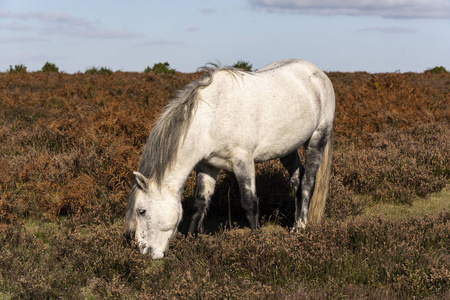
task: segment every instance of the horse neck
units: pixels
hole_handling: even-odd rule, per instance
[[[190,173],[195,168],[196,164],[209,154],[210,146],[210,142],[207,135],[204,130],[207,127],[208,119],[204,117],[199,118],[198,115],[205,115],[204,107],[203,103],[199,103],[198,108],[185,135],[180,142],[176,154],[176,159],[173,166],[166,170],[162,183],[162,187],[169,186],[171,190],[176,191],[181,196],[182,191],[184,184]],[[209,105],[205,108],[209,110]]]
[[[190,173],[195,167],[198,162],[202,159],[204,155],[198,151],[188,139],[179,148],[177,155],[176,162],[166,173],[161,183],[162,187],[168,187],[175,192],[181,197],[181,194],[185,183]]]

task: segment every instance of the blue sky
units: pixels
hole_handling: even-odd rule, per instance
[[[79,0],[75,1],[55,0],[36,1],[24,0],[0,0],[0,71],[6,71],[10,65],[23,64],[31,71],[40,70],[46,61],[54,63],[63,71],[70,73],[83,71],[92,66],[104,66],[113,70],[132,71],[141,71],[157,62],[167,62],[178,71],[191,72],[208,62],[219,62],[223,65],[231,65],[240,60],[249,61],[257,69],[273,61],[286,58],[298,58],[308,60],[326,71],[421,72],[428,68],[442,65],[450,70],[450,0],[364,0],[360,1],[342,0],[203,0],[197,1],[163,0]]]

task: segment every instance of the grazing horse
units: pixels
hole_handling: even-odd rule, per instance
[[[141,156],[139,172],[134,172],[135,181],[130,193],[126,213],[128,234],[136,237],[142,253],[149,253],[154,260],[163,258],[182,218],[181,196],[184,184],[193,168],[197,171],[194,211],[189,231],[196,234],[201,226],[212,196],[218,174],[221,169],[234,172],[239,185],[242,205],[251,228],[260,229],[258,203],[255,185],[255,163],[279,158],[290,175],[290,181],[295,191],[295,221],[294,230],[304,228],[308,222],[318,222],[323,214],[331,169],[332,135],[335,107],[335,97],[331,81],[322,71],[312,64],[301,60],[289,59],[272,63],[256,72],[248,72],[231,68],[204,67],[205,73],[200,79],[189,84],[176,94],[176,98],[168,104],[152,129]],[[301,164],[297,149],[303,145],[305,149],[305,167]]]

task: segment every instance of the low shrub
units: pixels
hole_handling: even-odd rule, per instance
[[[88,68],[85,72],[85,74],[94,74],[109,75],[113,73],[113,71],[108,68],[104,67],[96,67],[95,66]]]
[[[0,206],[4,209],[0,217],[0,224],[12,224],[14,219],[30,216],[79,214],[86,220],[106,221],[122,215],[133,171],[137,168],[141,150],[149,134],[151,125],[175,90],[196,79],[198,74],[178,74],[174,76],[151,76],[142,74],[118,73],[111,77],[62,74],[58,80],[51,80],[42,73],[32,73],[27,81],[19,76],[9,76],[0,82],[0,116],[6,122],[0,123],[0,161],[1,177]],[[432,86],[428,87],[433,101],[428,102],[426,114],[439,121],[434,125],[421,125],[383,126],[391,122],[389,118],[376,119],[380,124],[378,131],[367,124],[375,124],[374,119],[361,117],[366,124],[366,131],[358,132],[356,115],[378,114],[373,107],[382,108],[374,95],[399,86],[408,91],[413,102],[406,106],[396,99],[381,115],[395,115],[400,119],[417,118],[416,112],[424,113],[421,104],[422,89],[409,86],[409,81],[420,83],[428,77],[423,74],[415,74],[408,82],[394,76],[413,76],[394,73],[377,80],[383,83],[383,90],[379,92],[369,84],[360,89],[371,96],[364,102],[352,102],[359,91],[360,78],[366,76],[373,79],[370,74],[332,74],[338,95],[337,102],[334,168],[326,215],[333,217],[355,215],[363,208],[365,199],[409,204],[413,199],[441,189],[449,177],[448,138],[449,134],[445,120],[448,104]],[[286,227],[292,224],[294,203],[287,173],[277,160],[257,165],[256,182],[262,216],[270,217],[277,209]],[[224,213],[227,222],[228,201],[230,197],[233,214],[232,222],[242,213],[237,182],[232,174],[221,173],[210,210]],[[191,205],[195,183],[194,176],[187,182],[184,194],[187,212]],[[434,80],[439,88],[447,86]],[[83,184],[89,188],[77,191]]]
[[[439,191],[447,184],[450,177],[450,146],[449,141],[450,131],[448,123],[424,124],[405,131],[392,130],[372,135],[372,147],[365,149],[354,149],[342,152],[336,152],[334,158],[334,174],[342,178],[343,185],[349,187],[354,193],[369,195],[376,201],[383,201],[401,203],[411,203],[416,196],[423,197],[430,193]]]
[[[170,64],[167,62],[163,62],[165,63],[155,63],[151,69],[149,66],[144,70],[144,73],[148,73],[161,74],[161,73],[168,74],[175,74],[176,69],[170,68]]]
[[[19,65],[15,65],[14,68],[10,65],[9,72],[10,74],[17,73],[26,73],[27,71],[27,67],[25,65],[21,64]]]
[[[46,62],[44,66],[42,68],[42,72],[54,72],[58,73],[59,72],[59,68],[54,64],[49,62]]]
[[[234,298],[241,299],[254,298],[279,299],[280,295],[287,300],[299,295],[312,299],[338,298],[344,294],[353,299],[370,298],[374,295],[381,295],[385,298],[420,298],[443,299],[449,296],[450,272],[448,263],[450,242],[448,231],[450,212],[445,212],[437,216],[404,220],[363,219],[346,222],[330,222],[308,227],[305,231],[294,234],[276,225],[266,226],[259,232],[252,232],[248,229],[236,229],[218,232],[211,235],[200,234],[194,241],[178,235],[171,244],[167,257],[162,261],[154,261],[138,252],[135,244],[127,244],[121,225],[81,227],[70,219],[52,223],[38,222],[12,226],[1,233],[0,240],[0,295],[5,294],[20,298],[65,298],[75,294],[85,298],[147,298],[151,299],[188,298]]]
[[[238,61],[231,67],[241,69],[245,71],[251,72],[253,67],[251,63],[250,62],[242,61],[244,60],[240,60]]]
[[[448,73],[448,72],[445,67],[441,66],[435,66],[437,67],[427,69],[425,72],[426,73],[440,74],[441,73]]]
[[[328,217],[321,225],[311,226],[297,235],[291,235],[285,227],[292,226],[294,211],[293,194],[287,173],[277,160],[256,165],[256,183],[264,229],[256,234],[247,229],[224,231],[230,199],[233,223],[247,227],[239,199],[239,189],[233,174],[224,172],[219,175],[216,191],[205,223],[210,222],[210,235],[201,235],[192,242],[179,235],[173,243],[166,260],[156,262],[140,255],[124,238],[123,217],[130,185],[151,126],[175,91],[198,78],[199,73],[162,76],[137,73],[117,73],[112,76],[88,76],[81,74],[51,76],[38,72],[4,76],[0,85],[0,298],[65,298],[80,294],[82,298],[218,298],[248,298],[289,299],[303,297],[313,299],[340,298],[449,298],[448,239],[449,214],[445,212],[438,216],[414,217],[391,221],[380,219],[344,220],[359,213],[369,200],[409,204],[415,196],[424,196],[441,188],[449,179],[449,128],[448,75],[341,73],[329,74],[335,87],[337,98],[335,130],[334,165],[326,211]],[[184,223],[189,223],[195,185],[195,174],[191,175],[183,193]]]
[[[422,124],[449,121],[448,113],[449,107],[448,95],[450,91],[447,83],[450,79],[450,74],[443,74],[438,78],[432,78],[424,74],[415,74],[411,73],[401,74],[396,73],[376,74],[359,73],[355,74],[329,73],[328,75],[332,81],[336,96],[335,132],[337,137],[344,136],[350,138],[345,142],[370,145],[370,134],[384,131],[389,129],[404,130]]]

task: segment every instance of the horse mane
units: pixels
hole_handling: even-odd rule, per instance
[[[198,104],[199,99],[198,90],[207,87],[213,82],[214,74],[219,71],[226,71],[235,76],[240,74],[240,70],[229,68],[221,68],[215,64],[209,64],[197,70],[204,73],[199,79],[186,85],[184,88],[176,92],[174,99],[165,107],[162,113],[154,125],[144,147],[140,162],[139,172],[148,178],[154,180],[159,187],[163,179],[166,171],[175,164],[178,150],[180,143],[185,138]]]

